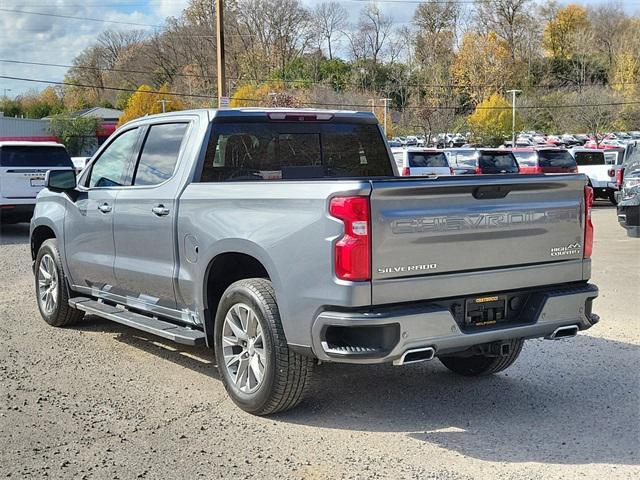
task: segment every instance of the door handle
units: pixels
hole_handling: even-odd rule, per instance
[[[112,211],[112,206],[106,203],[104,203],[100,205],[99,204],[98,209],[103,213],[108,213]]]
[[[165,206],[161,204],[157,206],[152,208],[152,212],[157,216],[165,216],[169,214],[170,212],[168,208],[164,207]]]

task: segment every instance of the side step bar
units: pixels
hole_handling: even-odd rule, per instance
[[[181,344],[195,346],[205,345],[205,336],[204,332],[175,324],[144,315],[132,312],[119,308],[85,297],[76,297],[69,299],[69,305],[85,312],[91,314],[152,334]]]

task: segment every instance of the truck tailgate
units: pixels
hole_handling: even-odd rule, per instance
[[[434,286],[440,277],[449,287],[458,279],[466,282],[471,276],[476,280],[467,283],[487,292],[504,288],[505,281],[492,283],[499,270],[521,271],[523,276],[534,267],[540,265],[549,266],[555,281],[538,279],[548,283],[581,280],[584,231],[584,175],[571,175],[522,176],[518,175],[458,177],[442,177],[435,179],[373,181],[371,194],[373,303],[399,302],[423,298],[433,298],[447,292]],[[400,285],[411,290],[398,295]],[[393,290],[385,289],[385,284],[395,284]],[[420,279],[430,279],[428,283],[420,283]],[[512,288],[520,288],[515,281]]]

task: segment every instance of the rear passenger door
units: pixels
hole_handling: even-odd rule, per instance
[[[185,121],[149,125],[143,133],[143,141],[130,185],[119,192],[116,204],[117,213],[114,217],[115,266],[116,286],[117,293],[125,297],[128,306],[170,316],[176,308],[176,298],[174,287],[177,242],[176,235],[176,200],[181,184],[181,178],[176,173],[184,142],[190,124]]]

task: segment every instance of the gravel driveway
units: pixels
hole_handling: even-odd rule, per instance
[[[593,309],[603,318],[599,325],[574,339],[558,341],[528,341],[519,360],[508,371],[489,378],[467,379],[454,376],[436,361],[404,367],[318,366],[310,397],[295,410],[268,418],[253,417],[236,408],[224,393],[210,350],[179,346],[95,317],[87,317],[77,328],[57,329],[47,326],[38,314],[32,284],[27,225],[5,226],[0,239],[0,476],[11,478],[268,478],[400,478],[441,479],[640,478],[640,240],[628,238],[617,224],[615,210],[603,205],[595,209],[596,242],[593,260],[593,279],[602,292]]]

